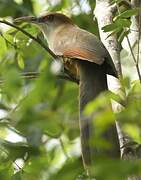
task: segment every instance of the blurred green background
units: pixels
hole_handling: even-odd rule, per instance
[[[82,164],[79,137],[78,106],[78,85],[74,83],[60,79],[56,75],[58,66],[51,56],[35,42],[13,28],[0,24],[0,75],[1,79],[0,90],[0,113],[1,117],[0,122],[0,179],[3,180],[11,179],[15,180],[22,179],[28,180],[51,179],[66,180],[79,178],[83,174],[84,170]],[[73,18],[75,22],[82,27],[86,28],[95,33],[97,33],[97,29],[93,20],[92,12],[94,7],[94,3],[90,1],[69,1],[65,0],[61,1],[53,0],[44,0],[40,1],[36,0],[0,0],[0,17],[11,22],[14,18],[26,15],[38,15],[45,11],[60,11]],[[42,38],[42,36],[37,28],[28,24],[24,24],[20,26],[33,35]],[[40,73],[39,77],[35,78],[38,73]],[[24,76],[26,78],[20,78]]]
[[[56,180],[75,180],[87,179],[82,163],[80,141],[79,137],[78,104],[78,85],[72,82],[66,81],[57,77],[60,65],[42,48],[37,43],[30,39],[22,33],[13,28],[0,23],[0,179],[3,180]],[[93,11],[95,7],[95,0],[42,0],[0,0],[0,18],[12,22],[14,18],[29,15],[38,15],[45,11],[59,11],[71,17],[77,25],[99,36],[97,23],[93,16]],[[138,99],[140,96],[140,86],[137,81],[133,83],[130,78],[126,78],[121,84],[126,90],[126,94],[111,96],[117,100],[128,101],[127,109],[116,115],[117,119],[125,121],[125,130],[139,143],[141,142],[140,135],[140,108],[141,103]],[[99,159],[95,165],[94,170],[98,180],[119,180],[128,175],[140,172],[139,162],[126,162]],[[104,94],[99,97],[96,102],[88,107],[87,113],[93,113],[93,106],[97,114],[98,127],[105,122],[103,126],[109,123],[109,118],[113,122],[115,118],[113,114],[107,99],[110,96]],[[43,39],[43,36],[35,26],[27,24],[19,25],[33,35]],[[128,118],[130,122],[126,122]]]

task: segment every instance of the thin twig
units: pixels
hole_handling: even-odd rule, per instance
[[[6,39],[2,33],[0,33],[1,37],[5,40],[7,46],[9,43],[12,47],[17,48],[16,44],[11,43],[7,38]]]
[[[126,34],[127,43],[128,41],[129,48],[131,52],[131,54],[133,58],[135,65],[137,62],[135,56],[132,50],[131,44],[128,36]]]
[[[141,82],[141,75],[138,62],[137,61],[133,52],[130,41],[127,35],[126,36],[126,37],[129,47],[132,57],[134,61],[137,72],[139,78],[140,84]]]
[[[23,29],[18,26],[15,25],[5,20],[0,20],[0,23],[6,24],[20,31],[27,36],[35,41],[42,47],[55,59],[59,59],[60,57],[54,54],[53,51],[51,51],[49,47],[45,44],[44,44],[42,40],[37,37],[37,38],[33,36],[29,33]],[[65,67],[64,69],[64,73],[68,74],[65,76],[66,75],[62,76],[63,75],[59,76],[64,78],[62,79],[66,79],[69,80],[73,82],[79,83],[79,80],[77,79],[73,76],[72,75]],[[28,77],[30,79],[37,78],[34,76],[27,76],[26,78]],[[0,84],[3,84],[3,81],[0,80]]]
[[[29,79],[29,80],[33,79],[38,78],[41,73],[37,72],[23,72],[22,74],[21,72],[21,77],[25,79]]]
[[[38,78],[41,73],[37,72],[24,72],[20,74],[20,78],[31,80],[37,78]],[[0,85],[3,85],[5,83],[5,79],[2,79],[1,77],[0,81]]]
[[[6,24],[20,31],[27,36],[35,41],[39,44],[41,45],[39,46],[42,46],[53,58],[58,59],[58,56],[55,55],[49,48],[49,47],[44,44],[43,41],[40,40],[40,39],[33,36],[29,33],[23,29],[18,26],[15,25],[5,20],[0,20],[0,23]]]
[[[139,63],[139,41],[138,44],[138,50],[137,59],[136,59],[132,49],[130,41],[128,37],[128,35],[124,36],[126,37],[129,47],[132,57],[134,61],[137,72],[139,78],[140,84],[141,82],[141,75],[139,66],[138,61]],[[117,3],[116,1],[116,3],[119,16],[121,13],[119,9],[119,5]],[[140,26],[139,28],[139,40],[140,38]]]
[[[121,159],[123,156],[122,156],[126,148],[122,149],[121,147],[125,147],[123,146],[126,145],[126,142],[131,140],[130,139],[128,136],[126,139],[126,135],[123,130],[122,125],[122,123],[121,125],[119,121],[116,121],[117,132],[118,134],[120,149],[121,155]],[[119,7],[119,5],[116,1],[115,3],[117,7],[117,10],[119,16],[121,13]],[[125,87],[122,87],[123,93],[126,94]]]
[[[67,75],[66,73],[66,75],[62,74],[56,76],[58,77],[58,78],[66,80],[79,84],[79,79],[76,79],[75,77]]]
[[[141,14],[139,12],[139,16],[138,20],[139,22],[138,27],[139,25],[138,34],[138,43],[137,47],[138,45],[137,52],[137,64],[139,64],[140,52],[140,42],[141,28],[141,21],[140,23],[141,17],[140,19]]]
[[[62,140],[63,139],[59,138],[59,141],[64,154],[68,160],[70,158],[68,154],[67,153]]]
[[[67,73],[67,69],[65,72],[63,72],[58,75],[56,75],[57,78],[66,80],[77,83],[78,85],[79,83],[79,79],[77,79],[74,77],[68,72]],[[30,80],[38,78],[43,72],[24,72],[20,74],[20,78],[26,79]],[[5,79],[0,79],[0,86],[3,85],[4,85],[5,81]]]
[[[16,167],[17,165],[18,170],[22,170],[23,171],[22,167],[21,167],[14,161],[12,161],[13,165],[14,163]],[[6,153],[7,156],[9,156],[9,152],[8,152],[2,148],[0,148],[4,153]]]

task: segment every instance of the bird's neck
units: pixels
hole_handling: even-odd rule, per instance
[[[61,24],[57,26],[58,27],[44,25],[41,27],[40,27],[42,32],[43,32],[44,35],[48,42],[49,44],[52,40],[56,35],[57,34],[59,34],[57,33],[63,30],[63,29],[67,29],[68,25],[64,24]]]
[[[64,38],[65,34],[65,32],[67,32],[71,30],[74,25],[70,24],[62,24],[53,29],[47,30],[48,29],[43,30],[44,35],[47,40],[49,47],[53,52],[54,50],[54,45],[58,44],[58,40],[59,41]],[[60,45],[61,47],[61,44]]]

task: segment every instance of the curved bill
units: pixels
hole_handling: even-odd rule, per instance
[[[24,16],[26,17],[21,17],[14,19],[14,23],[28,22],[32,23],[30,22],[35,23],[38,21],[38,18],[34,16]]]

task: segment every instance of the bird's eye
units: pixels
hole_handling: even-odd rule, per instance
[[[43,17],[39,18],[39,21],[42,22],[52,22],[54,19],[54,15],[50,14],[52,15],[41,16]]]
[[[47,16],[46,16],[45,20],[49,22],[52,22],[54,18],[54,15],[49,15]]]

